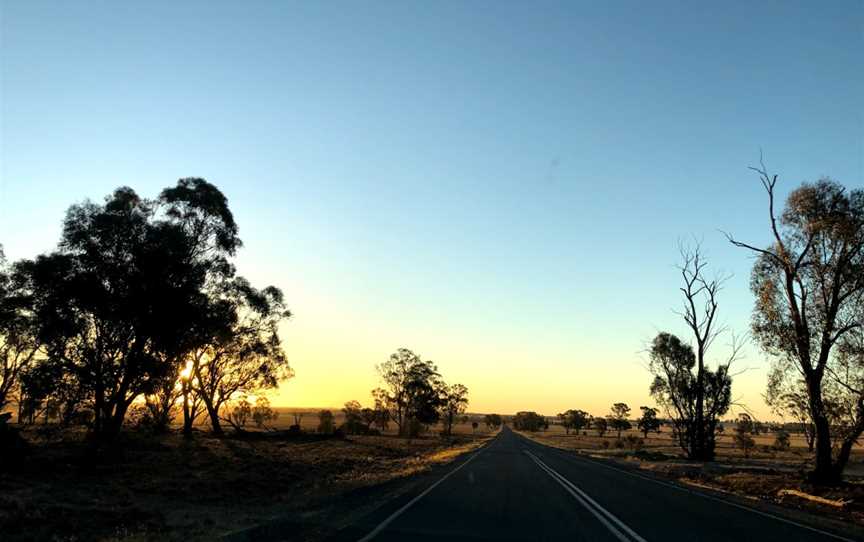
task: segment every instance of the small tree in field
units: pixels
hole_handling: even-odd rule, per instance
[[[467,387],[461,384],[455,384],[450,386],[442,386],[441,395],[441,416],[444,426],[444,435],[452,435],[452,427],[456,418],[466,410],[468,403],[468,391]]]
[[[330,410],[321,410],[318,415],[319,419],[319,423],[317,431],[322,434],[332,434],[334,431],[334,416]]]
[[[271,408],[269,400],[265,397],[261,396],[256,399],[254,407],[252,409],[252,418],[257,427],[261,429],[267,427],[267,424],[274,421],[278,418],[279,413]]]
[[[383,386],[372,391],[375,401],[388,409],[388,419],[394,421],[398,428],[401,437],[416,437],[422,427],[437,423],[439,419],[439,410],[442,405],[441,389],[443,385],[435,364],[421,359],[418,355],[408,349],[400,348],[384,362],[377,367]]]
[[[644,438],[647,438],[647,434],[650,432],[660,432],[660,421],[657,417],[657,409],[651,408],[652,407],[641,406],[642,415],[637,422],[638,429],[643,432]]]
[[[752,438],[753,426],[752,418],[747,414],[741,413],[736,424],[734,439],[736,445],[744,452],[745,458],[748,458],[750,453],[755,447],[755,440]]]
[[[577,434],[578,434],[580,430],[588,426],[590,419],[590,415],[584,411],[576,409],[571,409],[557,416],[561,419],[561,425],[564,426],[567,434],[572,430]]]
[[[602,437],[604,436],[608,428],[608,424],[606,419],[601,417],[602,418],[594,418],[593,421],[594,428],[597,430],[599,436]]]
[[[495,430],[501,426],[502,422],[501,416],[497,414],[489,414],[484,417],[484,422],[486,426],[490,429]]]
[[[471,425],[472,425],[472,431],[475,435],[476,433],[476,431],[479,425],[477,421],[473,421]]]
[[[628,430],[632,427],[627,418],[630,412],[630,407],[624,403],[617,403],[612,406],[612,412],[609,417],[609,425],[612,429],[617,431],[617,437],[620,439],[622,431]]]
[[[252,413],[252,409],[247,397],[243,396],[233,406],[229,412],[227,419],[232,426],[237,430],[242,430],[245,426]]]
[[[790,436],[788,432],[781,428],[776,434],[774,443],[773,448],[778,451],[784,451],[790,449]]]

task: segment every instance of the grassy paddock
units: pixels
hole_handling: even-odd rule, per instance
[[[450,439],[431,434],[407,440],[390,435],[331,438],[313,435],[284,438],[249,439],[232,436],[215,438],[205,431],[196,432],[191,440],[175,432],[155,436],[132,430],[122,433],[117,455],[104,454],[97,461],[81,428],[63,429],[39,424],[21,429],[31,451],[24,458],[0,466],[0,539],[7,540],[207,540],[278,517],[295,519],[303,528],[303,538],[313,540],[329,533],[337,521],[349,518],[375,502],[375,492],[357,502],[350,495],[367,488],[415,475],[482,444],[490,435],[471,435],[471,426],[458,425]]]

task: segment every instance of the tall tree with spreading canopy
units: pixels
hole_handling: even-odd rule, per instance
[[[452,427],[458,416],[466,411],[468,403],[468,391],[467,387],[461,384],[454,384],[449,386],[444,386],[441,393],[442,399],[441,416],[443,420],[444,428],[444,432],[447,436],[452,434]]]
[[[30,297],[21,288],[5,260],[2,245],[0,245],[0,412],[4,411],[12,399],[14,392],[20,387],[20,375],[34,364],[40,345],[37,336],[37,323],[33,314]]]
[[[34,301],[34,309],[39,322],[39,338],[47,352],[46,363],[62,366],[65,375],[73,379],[93,413],[93,433],[98,437],[111,437],[118,434],[127,410],[137,396],[151,393],[170,372],[172,360],[176,360],[183,348],[183,331],[196,317],[204,279],[204,271],[186,259],[193,241],[172,217],[158,215],[155,203],[139,197],[132,189],[124,187],[116,190],[102,205],[87,202],[70,207],[64,222],[59,250],[30,261],[17,262],[16,271]]]
[[[226,328],[219,326],[214,327],[215,333],[203,340],[191,354],[193,379],[191,385],[204,404],[214,433],[219,435],[224,433],[221,423],[224,418],[221,413],[222,409],[232,398],[241,394],[275,388],[281,380],[286,380],[294,374],[283,351],[278,328],[281,322],[291,316],[285,305],[282,292],[273,286],[260,290],[254,288],[243,278],[237,277],[223,286],[219,300],[213,302],[230,326]]]
[[[767,194],[767,208],[771,240],[765,248],[728,238],[736,246],[745,248],[757,255],[751,277],[751,288],[756,298],[752,321],[753,334],[763,349],[772,356],[779,371],[799,374],[806,390],[809,415],[815,431],[815,466],[809,477],[814,483],[832,484],[840,481],[852,447],[864,430],[864,386],[861,381],[862,359],[854,355],[855,335],[861,332],[864,316],[862,309],[864,290],[864,189],[848,190],[833,180],[823,179],[813,183],[805,183],[790,193],[780,216],[775,213],[777,175],[770,175],[762,163],[756,171]],[[832,387],[842,394],[836,399],[849,405],[844,427],[832,426],[830,411]],[[841,356],[839,347],[844,345],[847,355]]]
[[[616,403],[612,405],[611,413],[608,417],[608,426],[617,431],[617,438],[620,439],[622,431],[631,429],[631,424],[628,418],[631,408],[625,403]]]
[[[409,349],[400,348],[386,361],[378,365],[377,369],[384,386],[373,390],[373,396],[388,409],[390,419],[397,425],[400,436],[417,436],[421,425],[428,425],[438,421],[441,402],[440,392],[442,385],[437,368],[431,361],[425,361]]]

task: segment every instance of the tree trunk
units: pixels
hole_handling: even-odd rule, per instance
[[[709,460],[706,457],[705,445],[706,443],[704,421],[704,347],[700,340],[697,346],[697,363],[698,361],[697,371],[696,409],[695,416],[696,432],[695,439],[693,443],[693,454],[696,459],[702,461]]]
[[[220,419],[218,415],[218,407],[216,407],[209,401],[205,399],[205,406],[211,421],[212,431],[215,435],[220,436],[224,435],[224,431],[221,425]]]
[[[189,400],[189,395],[190,393],[188,383],[184,382],[182,385],[183,393],[183,412],[184,420],[182,434],[183,432],[184,437],[189,437],[192,433],[192,421]]]
[[[822,400],[821,378],[812,372],[805,375],[808,388],[809,403],[815,436],[815,468],[810,474],[810,478],[813,483],[830,485],[839,481],[836,477],[832,459],[832,451],[830,429],[830,423],[825,413],[824,404]]]

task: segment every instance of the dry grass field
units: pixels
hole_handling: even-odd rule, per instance
[[[288,518],[302,527],[304,539],[314,539],[336,525],[330,516],[349,517],[339,503],[349,502],[353,493],[423,472],[481,444],[490,437],[487,431],[474,436],[470,425],[459,424],[451,438],[442,438],[436,433],[409,440],[388,435],[335,438],[312,434],[263,438],[228,436],[219,440],[202,431],[187,440],[175,433],[154,437],[124,432],[118,458],[96,461],[88,450],[83,431],[54,429],[50,426],[31,426],[22,432],[33,448],[24,459],[0,469],[0,532],[3,540],[207,540],[271,520]],[[318,418],[307,414],[302,425],[311,431]],[[355,514],[363,510],[355,503],[349,507]],[[361,504],[372,505],[372,498],[364,498]]]
[[[564,428],[556,424],[545,431],[520,433],[541,443],[582,454],[614,461],[683,483],[765,500],[792,508],[813,511],[864,525],[864,446],[856,445],[846,472],[847,481],[843,486],[829,489],[814,487],[805,482],[805,474],[812,466],[812,455],[808,452],[803,435],[792,433],[789,450],[777,451],[772,448],[774,433],[753,435],[757,447],[746,457],[741,449],[734,445],[730,429],[718,438],[716,463],[695,462],[684,459],[682,451],[673,440],[670,427],[664,426],[659,434],[649,434],[640,447],[617,443],[617,433],[608,431],[602,438],[593,430],[567,434]],[[631,429],[622,433],[624,440],[628,435],[642,439],[642,433]],[[814,496],[834,503],[817,502],[805,496]]]

